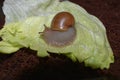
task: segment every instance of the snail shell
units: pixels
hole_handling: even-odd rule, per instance
[[[75,22],[74,18],[72,14],[68,12],[61,12],[57,14],[53,19],[51,24],[51,28],[52,30],[65,31],[69,29],[67,28],[73,27]]]

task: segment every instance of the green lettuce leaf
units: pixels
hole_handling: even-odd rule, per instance
[[[102,69],[107,68],[107,70],[110,66],[111,65],[109,64],[114,62],[114,58],[113,53],[108,41],[106,34],[106,30],[104,26],[99,19],[92,15],[88,13],[88,12],[78,5],[68,1],[60,2],[58,0],[54,0],[50,1],[51,0],[46,0],[42,2],[38,0],[38,2],[36,1],[25,0],[25,2],[36,3],[34,6],[33,9],[23,11],[23,14],[20,15],[20,11],[19,14],[12,14],[18,11],[18,8],[20,9],[24,9],[21,7],[17,7],[13,9],[13,7],[11,8],[15,11],[13,13],[11,10],[7,10],[11,12],[8,15],[6,8],[10,8],[8,7],[13,6],[10,2],[11,5],[8,6],[7,1],[6,1],[4,6],[3,9],[6,15],[6,23],[4,27],[0,31],[0,36],[2,39],[2,41],[0,43],[0,52],[2,53],[9,54],[15,52],[21,48],[25,47],[37,51],[37,55],[40,57],[50,56],[49,55],[47,52],[47,51],[52,52],[56,54],[62,54],[66,56],[67,56],[74,61],[84,62],[86,67],[87,66],[94,68],[98,68]],[[38,33],[44,31],[44,24],[49,27],[50,27],[51,23],[51,21],[56,14],[62,11],[66,11],[72,13],[75,18],[75,26],[77,34],[76,37],[75,41],[70,45],[63,47],[54,47],[47,44],[45,42],[41,37],[41,34]],[[31,4],[26,5],[25,3],[24,7],[27,6],[29,8],[32,4],[30,5]],[[20,4],[14,4],[18,6]],[[11,19],[9,18],[12,17]]]

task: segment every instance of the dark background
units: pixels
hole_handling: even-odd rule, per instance
[[[96,69],[98,70],[93,70],[90,68],[86,68],[84,67],[84,63],[79,64],[78,62],[74,63],[69,59],[62,55],[57,55],[50,53],[51,56],[49,57],[43,58],[39,58],[36,56],[36,52],[32,51],[28,49],[22,49],[15,53],[9,55],[1,54],[0,55],[0,80],[118,80],[116,79],[120,80],[120,0],[69,0],[71,1],[78,4],[84,8],[90,13],[96,16],[102,21],[105,26],[107,31],[107,35],[111,46],[113,50],[115,58],[115,63],[111,64],[111,65],[110,69],[106,70],[102,70]],[[0,8],[0,27],[1,29],[4,23],[4,18],[5,16],[3,15],[2,8]],[[2,7],[2,4],[3,0],[0,0],[0,7]]]

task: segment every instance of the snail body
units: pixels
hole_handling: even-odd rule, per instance
[[[43,35],[42,35],[45,42],[50,45],[60,47],[66,46],[70,44],[74,41],[76,35],[76,31],[74,25],[75,21],[73,15],[68,12],[61,12],[57,14],[56,14],[51,23],[51,27],[49,29],[46,25],[45,28],[44,32],[43,30]]]

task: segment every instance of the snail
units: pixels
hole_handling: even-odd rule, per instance
[[[50,45],[54,46],[61,47],[68,45],[69,45],[74,41],[76,34],[76,30],[74,26],[75,22],[75,20],[72,14],[68,12],[61,12],[57,14],[56,14],[51,23],[51,27],[49,29],[45,24],[44,27],[45,25],[45,30],[43,32],[42,36],[45,42]]]

